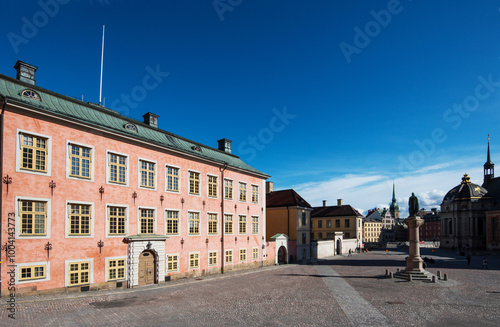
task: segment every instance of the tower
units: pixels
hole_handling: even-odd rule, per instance
[[[483,167],[484,167],[484,179],[483,184],[482,186],[486,188],[490,182],[494,177],[494,164],[491,160],[490,155],[490,138],[488,133],[488,141],[487,156],[487,160]]]
[[[393,218],[395,219],[399,219],[399,208],[395,195],[395,185],[393,182],[393,189],[392,202],[390,205],[390,212]]]

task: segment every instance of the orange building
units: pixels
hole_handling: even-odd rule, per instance
[[[158,115],[146,113],[144,122],[135,121],[105,107],[86,103],[35,86],[35,67],[25,63],[17,62],[17,80],[0,74],[1,144],[1,174],[2,178],[1,217],[1,289],[3,297],[9,293],[9,284],[15,283],[16,292],[45,291],[79,291],[105,288],[130,287],[163,282],[175,278],[197,276],[262,265],[266,254],[265,223],[265,180],[270,176],[253,168],[231,153],[231,140],[219,140],[218,149],[206,146],[158,129]]]

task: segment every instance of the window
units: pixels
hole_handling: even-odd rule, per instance
[[[39,236],[46,235],[47,213],[46,206],[46,202],[30,201],[21,201],[21,236]]]
[[[246,183],[239,182],[239,201],[246,202]]]
[[[189,172],[189,194],[194,195],[199,195],[200,178],[200,174],[196,172]]]
[[[239,252],[239,259],[240,263],[248,261],[247,260],[247,253],[246,249],[240,249]]]
[[[74,204],[70,204],[70,213],[69,218],[70,222],[69,231],[69,235],[73,236],[80,235],[91,235],[90,222],[91,218],[90,213],[90,205]]]
[[[246,234],[246,216],[239,216],[239,234]]]
[[[252,216],[252,234],[258,234],[259,232],[259,218],[256,216]]]
[[[344,236],[345,236],[346,239],[350,238],[350,233],[348,232],[346,232]]]
[[[73,144],[70,144],[70,176],[73,177],[83,178],[90,179],[91,175],[91,165],[90,167],[91,159],[91,149]]]
[[[109,235],[126,235],[126,207],[112,207],[111,205],[108,209]]]
[[[125,259],[114,259],[108,261],[108,280],[116,280],[125,279]]]
[[[307,224],[307,219],[306,212],[302,212],[302,218],[301,216],[302,220],[301,218],[302,227],[305,227]]]
[[[199,268],[199,253],[190,253],[189,256],[190,259],[189,264],[189,268],[192,269]]]
[[[492,241],[497,242],[498,242],[499,238],[499,230],[498,226],[499,226],[498,222],[498,218],[494,217],[491,221],[492,221]]]
[[[345,228],[350,228],[350,220],[349,219],[345,219],[344,224],[345,222]]]
[[[209,254],[209,266],[217,266],[217,251],[210,251]]]
[[[218,185],[217,180],[218,180],[216,176],[208,175],[208,197],[216,198],[218,195],[217,196]]]
[[[20,167],[21,169],[28,170],[36,172],[47,172],[47,159],[48,139],[41,137],[22,133],[22,145],[21,143],[22,161]]]
[[[140,234],[154,234],[155,230],[154,226],[155,222],[155,218],[154,209],[140,209]]]
[[[318,221],[318,228],[322,228],[322,220],[318,220],[317,223]]]
[[[321,232],[319,233],[318,234],[318,238],[319,240],[323,239],[323,233]]]
[[[36,92],[32,90],[28,89],[26,89],[22,91],[20,95],[25,97],[39,101],[41,101],[40,95]]]
[[[340,219],[336,219],[335,222],[335,228],[340,228]]]
[[[228,264],[232,263],[233,261],[233,251],[231,250],[226,250],[225,253],[225,263]]]
[[[142,160],[139,160],[140,170],[140,185],[141,187],[150,188],[155,188],[155,163]]]
[[[224,198],[227,200],[233,200],[233,182],[234,181],[225,179],[224,182]]]
[[[86,284],[90,283],[90,262],[79,262],[75,263],[70,263],[69,266],[69,277],[68,275],[69,286],[72,286]]]
[[[225,228],[224,233],[227,234],[232,234],[233,232],[233,216],[228,214],[226,214],[224,215],[225,219]]]
[[[190,212],[188,213],[189,217],[189,235],[196,235],[200,233],[200,227],[199,229],[200,224],[199,213],[197,212]]]
[[[258,203],[259,199],[259,187],[256,185],[252,185],[252,203]]]
[[[259,254],[259,249],[257,248],[253,248],[252,251],[252,260],[258,260]]]
[[[166,213],[166,234],[169,235],[178,235],[179,233],[179,212],[177,211],[173,211],[167,210]]]
[[[29,266],[21,267],[19,269],[20,272],[19,281],[24,281],[47,278],[46,277],[46,265],[37,265],[33,266]]]
[[[179,192],[179,169],[174,167],[167,166],[166,169],[167,180],[166,185],[166,190],[172,192]]]
[[[306,233],[302,233],[302,244],[306,244],[307,242],[307,238]]]
[[[178,271],[179,257],[178,255],[168,255],[167,258],[167,272]]]
[[[331,220],[326,220],[326,226],[327,228],[331,228],[332,226]]]
[[[126,173],[127,175],[127,159],[125,156],[109,153],[109,182],[114,183],[123,184],[127,183]]]
[[[208,213],[208,234],[217,234],[218,232],[218,223],[217,214],[215,213]]]

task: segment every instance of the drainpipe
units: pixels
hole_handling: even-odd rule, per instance
[[[3,178],[3,150],[4,128],[4,112],[8,101],[5,97],[1,97],[3,102],[2,109],[0,116],[0,178]],[[3,203],[3,181],[0,187],[0,244],[2,244],[2,231],[3,217],[2,213]],[[0,254],[0,290],[2,289],[1,285],[1,274],[2,270],[1,261],[1,252]],[[7,261],[7,257],[6,255],[5,261]],[[1,298],[1,291],[0,296]]]
[[[224,196],[225,198],[224,190],[225,192],[224,185],[224,172],[227,168],[228,164],[224,162],[224,166],[219,168],[219,169],[221,173],[221,227],[221,257],[220,255],[221,261],[221,274],[225,273],[224,272],[224,264],[225,260],[224,243],[225,222],[224,211]]]

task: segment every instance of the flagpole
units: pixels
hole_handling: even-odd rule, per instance
[[[105,30],[105,26],[103,23],[103,27],[102,44],[101,60],[101,64],[100,81],[100,90],[99,101],[99,105],[101,105],[102,93],[102,84],[103,66],[103,62],[104,44],[104,38]]]

